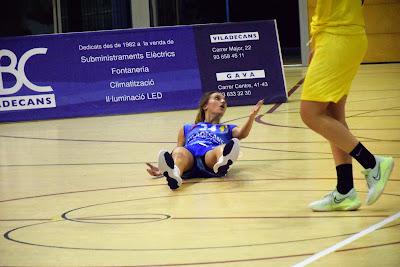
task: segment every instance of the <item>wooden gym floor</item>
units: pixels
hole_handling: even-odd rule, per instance
[[[348,101],[347,117],[354,134],[374,153],[394,156],[396,165],[383,197],[372,206],[363,205],[360,210],[353,212],[317,213],[307,209],[308,203],[321,197],[336,186],[336,175],[329,145],[320,137],[304,126],[299,116],[300,80],[304,77],[305,68],[286,68],[287,89],[290,94],[288,103],[280,105],[265,105],[249,137],[241,142],[241,155],[226,178],[218,179],[196,179],[187,181],[179,191],[170,191],[164,179],[152,179],[145,170],[145,162],[155,162],[158,151],[163,148],[173,149],[178,131],[183,123],[194,121],[196,110],[103,117],[0,124],[0,266],[290,266],[303,261],[367,229],[372,231],[334,251],[328,251],[310,266],[400,266],[400,159],[400,64],[382,64],[378,65],[362,65],[353,85]],[[223,120],[241,125],[250,107],[229,107]],[[367,188],[358,163],[354,162],[355,184],[361,199],[365,200]],[[383,221],[381,227],[373,226]],[[392,218],[391,222],[384,221],[388,217]]]

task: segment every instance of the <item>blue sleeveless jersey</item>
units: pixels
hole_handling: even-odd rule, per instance
[[[232,129],[238,126],[237,125],[227,124],[213,124],[205,122],[201,122],[196,124],[185,124],[184,127],[185,147],[196,157],[205,155],[208,151],[220,145],[224,144],[228,142],[232,139]]]

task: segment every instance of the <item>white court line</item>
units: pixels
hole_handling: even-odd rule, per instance
[[[396,219],[400,218],[400,212],[397,213],[389,217],[378,223],[371,226],[352,236],[326,249],[317,253],[303,261],[292,266],[293,267],[300,267],[305,266],[313,262],[322,257],[327,255],[348,244],[368,234],[389,223],[396,220]]]

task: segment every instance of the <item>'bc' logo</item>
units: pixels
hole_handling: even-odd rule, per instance
[[[39,86],[34,84],[27,79],[25,72],[25,66],[27,62],[32,56],[40,54],[47,54],[47,48],[35,48],[30,50],[29,50],[22,55],[17,66],[17,58],[15,54],[11,51],[6,49],[0,50],[0,59],[4,56],[10,58],[10,64],[7,66],[0,66],[0,95],[10,95],[15,93],[19,91],[22,87],[24,85],[30,89],[37,92],[49,92],[53,91],[52,86]],[[8,73],[14,76],[16,80],[16,82],[13,86],[5,89],[2,77],[2,73]]]

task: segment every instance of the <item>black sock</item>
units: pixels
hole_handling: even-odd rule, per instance
[[[343,164],[336,166],[337,178],[337,191],[341,194],[347,194],[354,186],[353,181],[353,177],[352,164]]]
[[[375,167],[376,163],[375,157],[360,143],[362,142],[359,142],[356,146],[350,153],[351,156],[355,159],[366,169]]]

